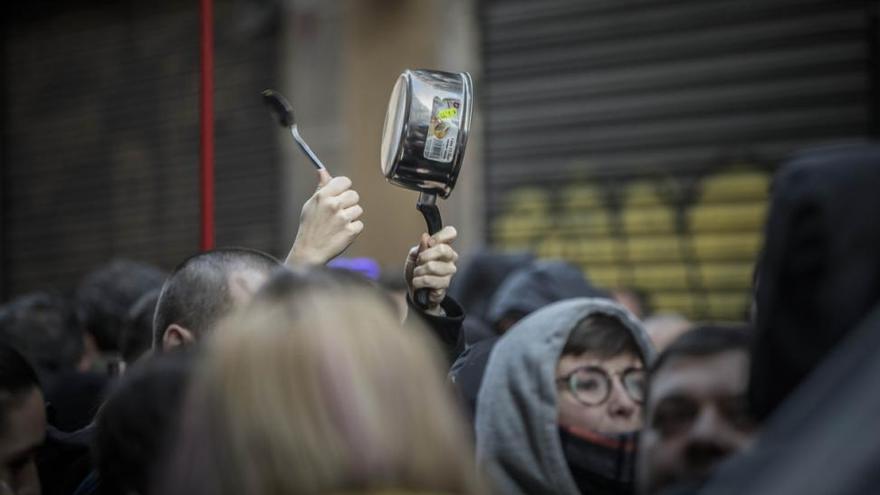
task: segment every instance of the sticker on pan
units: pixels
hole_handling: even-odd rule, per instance
[[[460,99],[434,97],[431,118],[423,154],[426,159],[447,163],[451,162],[455,153],[461,118],[461,103]]]

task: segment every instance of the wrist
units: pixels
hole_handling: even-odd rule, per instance
[[[322,265],[326,263],[326,259],[316,251],[303,248],[294,244],[285,262],[288,265]]]

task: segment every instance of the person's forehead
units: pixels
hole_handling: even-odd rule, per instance
[[[565,355],[561,356],[556,368],[560,374],[565,374],[577,368],[585,366],[599,366],[615,372],[622,371],[629,368],[642,366],[640,358],[635,354],[627,352],[610,357],[603,357],[596,353],[590,351],[577,355]]]
[[[733,349],[718,353],[702,356],[674,356],[659,369],[651,378],[650,394],[649,401],[654,402],[672,395],[683,395],[699,398],[725,397],[744,394],[748,379],[748,353],[742,349]]]

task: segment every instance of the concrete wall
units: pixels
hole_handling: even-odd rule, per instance
[[[298,0],[288,2],[284,16],[281,54],[284,80],[296,108],[301,131],[333,175],[350,176],[361,196],[364,210],[365,231],[345,255],[374,257],[388,270],[400,270],[408,249],[425,229],[424,221],[415,208],[417,193],[394,187],[385,182],[379,167],[379,150],[382,127],[390,91],[398,75],[407,68],[435,68],[453,71],[468,70],[476,77],[479,92],[475,2],[471,0],[440,1],[380,0],[352,0],[333,2]],[[445,223],[457,226],[460,234],[459,251],[464,252],[483,242],[483,214],[479,191],[481,186],[481,149],[478,110],[463,169],[456,189],[449,201],[440,201]],[[314,189],[314,172],[287,136],[282,136],[285,178],[284,238],[293,241],[300,207]]]

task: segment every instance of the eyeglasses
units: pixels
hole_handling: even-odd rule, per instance
[[[586,366],[573,370],[568,374],[556,380],[558,384],[565,384],[576,400],[581,403],[588,406],[598,406],[607,401],[611,394],[612,386],[611,377],[603,368],[595,366]],[[645,370],[638,368],[629,368],[616,374],[628,396],[635,402],[640,404],[644,401],[646,378]]]

